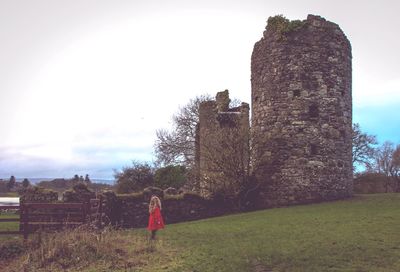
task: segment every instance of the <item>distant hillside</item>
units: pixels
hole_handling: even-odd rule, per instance
[[[59,192],[63,192],[67,190],[72,188],[75,185],[79,183],[83,182],[87,185],[89,189],[96,192],[104,190],[112,190],[113,186],[110,184],[102,183],[98,183],[91,180],[88,182],[73,179],[69,179],[59,178],[58,179],[48,180],[44,180],[36,183],[36,185],[44,188],[53,190]]]
[[[100,183],[113,185],[114,181],[113,179],[103,179],[91,178],[91,181],[94,183]],[[42,181],[51,181],[56,179],[58,178],[27,178],[31,183],[32,184],[36,184]],[[19,182],[22,182],[24,178],[17,178],[15,179]],[[7,180],[9,178],[3,178],[3,180]]]

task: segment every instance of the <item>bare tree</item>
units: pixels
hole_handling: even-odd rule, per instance
[[[398,155],[400,147],[395,148],[394,144],[390,141],[386,141],[376,149],[374,159],[374,163],[371,168],[371,170],[386,175],[384,176],[388,177],[385,187],[386,192],[388,192],[389,182],[395,180],[399,174]]]
[[[122,171],[114,170],[114,177],[116,181],[116,189],[118,193],[129,193],[143,190],[145,188],[154,185],[154,169],[149,163],[136,161],[134,160],[130,166],[123,167]]]
[[[250,132],[244,132],[237,128],[227,127],[207,135],[207,143],[201,151],[206,162],[207,174],[201,178],[205,179],[206,190],[212,194],[219,193],[227,197],[232,196],[236,196],[243,190],[243,186],[247,183],[249,172],[249,144],[247,134]]]
[[[171,164],[178,164],[187,166],[188,168],[193,167],[195,160],[195,141],[197,125],[199,121],[199,106],[201,102],[211,100],[210,95],[202,95],[190,100],[189,103],[179,109],[178,113],[173,116],[173,126],[171,130],[160,129],[156,131],[156,136],[157,138],[154,146],[158,164],[166,165]]]
[[[400,144],[398,145],[397,145],[392,155],[392,167],[391,174],[392,178],[396,181],[397,186],[396,187],[396,191],[399,192],[400,192]]]
[[[201,102],[213,100],[211,96],[207,94],[204,94],[191,99],[186,105],[180,108],[176,114],[172,116],[173,124],[171,130],[162,129],[156,130],[156,136],[157,138],[154,146],[157,159],[156,164],[167,165],[174,164],[183,165],[190,169],[194,167],[195,159],[195,147],[197,128],[199,121],[199,107]],[[230,103],[230,107],[235,107],[240,105],[241,101],[237,99],[233,99]]]
[[[371,168],[372,161],[374,157],[375,148],[374,147],[378,143],[375,135],[370,135],[362,132],[359,123],[353,124],[352,139],[353,166],[358,164],[359,165],[364,165],[367,169]]]
[[[392,158],[394,150],[394,146],[392,142],[386,141],[383,144],[377,148],[375,152],[375,160],[374,167],[376,171],[376,172],[385,174],[386,176],[390,176],[392,165]]]

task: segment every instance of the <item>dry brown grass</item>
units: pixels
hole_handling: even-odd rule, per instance
[[[4,271],[12,272],[29,271],[35,271],[39,272],[50,271],[54,272],[61,271],[134,271],[146,269],[146,266],[153,263],[152,259],[156,258],[158,261],[162,256],[167,257],[170,248],[165,247],[162,240],[154,241],[150,241],[143,230],[135,232],[129,231],[121,231],[110,228],[106,228],[101,231],[96,231],[86,226],[83,226],[78,228],[56,233],[39,233],[33,236],[25,245],[25,252],[8,264]],[[161,258],[167,260],[170,258]]]

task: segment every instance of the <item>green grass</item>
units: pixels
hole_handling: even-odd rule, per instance
[[[71,267],[68,271],[90,272],[95,271],[140,271],[144,272],[171,271],[228,272],[265,271],[297,271],[301,272],[350,271],[358,272],[367,271],[396,272],[400,271],[400,194],[360,195],[348,200],[317,204],[279,208],[170,225],[158,233],[158,240],[155,245],[146,244],[146,230],[142,229],[119,231],[110,234],[103,244],[99,243],[97,252],[110,252],[110,256],[115,256],[119,260],[115,263],[106,260],[111,258],[106,256],[83,267]],[[62,250],[67,250],[70,242],[63,242]],[[65,271],[53,269],[49,263],[49,270],[36,270],[39,271]],[[40,250],[36,255],[42,259]],[[56,243],[52,248],[57,248],[60,243]],[[50,247],[49,252],[57,252]]]
[[[19,222],[0,222],[0,231],[10,231],[19,230]],[[12,212],[8,212],[0,211],[0,218],[19,218],[19,215]],[[3,236],[0,236],[0,238],[1,240]]]
[[[383,194],[379,195],[357,196],[349,200],[318,204],[266,210],[193,222],[170,225],[160,233],[160,238],[175,248],[180,248],[180,267],[173,270],[154,268],[150,271],[255,271],[255,265],[263,266],[265,270],[274,271],[394,271],[400,271],[400,194]]]
[[[0,192],[0,197],[17,197],[20,195],[16,192]]]

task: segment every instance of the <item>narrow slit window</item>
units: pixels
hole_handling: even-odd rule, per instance
[[[340,133],[342,139],[345,139],[346,137],[346,132],[343,130],[341,130]]]
[[[310,154],[313,155],[317,155],[318,150],[317,145],[313,144],[311,144],[310,147]]]
[[[294,90],[293,93],[293,97],[300,97],[301,93],[301,91],[299,90]]]
[[[311,118],[315,118],[319,116],[319,110],[317,105],[313,104],[314,105],[310,105],[309,108],[309,115]]]

